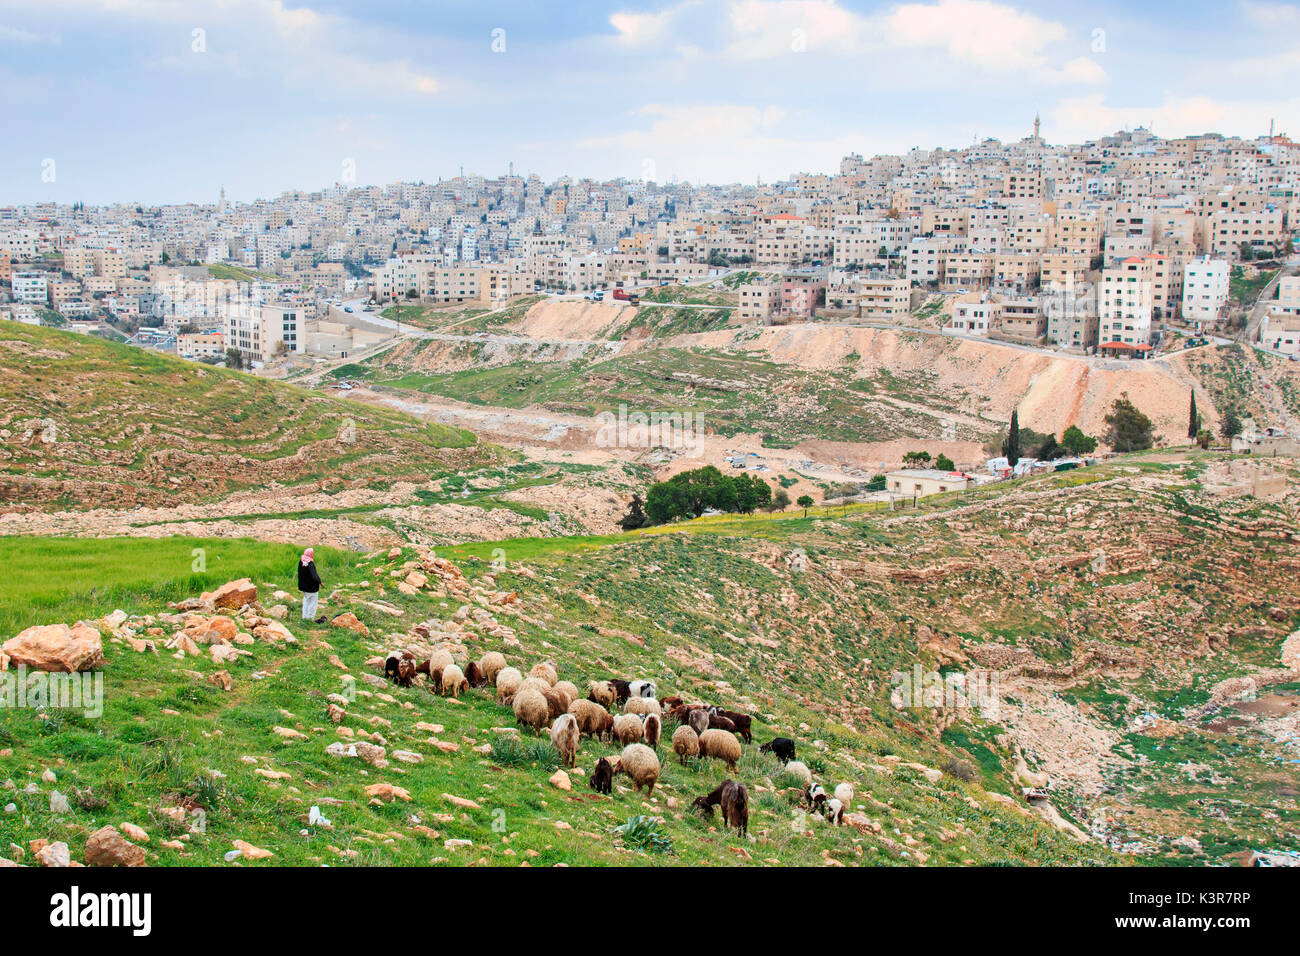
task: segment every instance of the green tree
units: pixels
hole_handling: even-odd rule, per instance
[[[1201,428],[1196,437],[1197,444],[1203,449],[1208,450],[1213,440],[1213,433],[1207,428]]]
[[[1133,404],[1125,391],[1113,404],[1111,410],[1105,417],[1107,428],[1105,440],[1116,452],[1129,452],[1151,448],[1154,442],[1152,421]]]
[[[1062,435],[1061,444],[1074,455],[1081,456],[1091,454],[1097,447],[1097,438],[1087,435],[1076,425],[1070,425]]]
[[[813,498],[806,494],[800,496],[796,502],[798,506],[804,509],[804,516],[806,519],[807,515],[808,509],[813,506],[814,502]]]
[[[1190,389],[1190,396],[1188,434],[1189,438],[1196,439],[1201,429],[1201,421],[1198,413],[1195,393],[1194,389]]]
[[[227,368],[239,370],[242,370],[244,366],[242,354],[238,349],[230,348],[226,352],[226,358],[225,363]]]
[[[1003,445],[1003,455],[1007,458],[1009,467],[1014,468],[1020,459],[1020,431],[1018,419],[1018,409],[1014,409],[1010,419],[1008,436]]]
[[[902,460],[904,465],[911,467],[925,465],[931,461],[931,454],[927,451],[910,451],[904,455]]]
[[[949,457],[944,454],[940,454],[935,462],[935,468],[942,471],[955,471],[956,467],[954,462]]]
[[[644,510],[644,501],[640,493],[634,493],[629,506],[629,511],[619,522],[625,532],[646,526],[650,522]]]
[[[1223,417],[1220,424],[1220,433],[1223,438],[1229,441],[1234,437],[1241,433],[1243,426],[1235,408],[1228,408]]]
[[[783,488],[779,488],[773,494],[770,505],[769,510],[778,510],[783,511],[787,510],[791,503],[791,499],[787,491]]]

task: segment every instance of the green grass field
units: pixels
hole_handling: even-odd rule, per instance
[[[239,577],[250,577],[254,582],[294,591],[300,549],[290,545],[261,542],[250,539],[169,538],[163,539],[137,538],[81,539],[37,537],[0,537],[0,565],[6,569],[0,580],[0,634],[8,636],[32,624],[98,618],[118,608],[130,609],[144,603],[177,601]],[[356,557],[330,548],[316,548],[315,557],[324,578],[341,571]]]

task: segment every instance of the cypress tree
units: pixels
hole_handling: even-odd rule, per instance
[[[1014,468],[1020,459],[1020,442],[1018,418],[1018,410],[1013,409],[1010,421],[1008,436],[1003,446],[1003,454],[1007,458],[1009,467]]]

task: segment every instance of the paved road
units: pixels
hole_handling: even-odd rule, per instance
[[[1261,325],[1268,312],[1271,302],[1275,301],[1274,295],[1281,278],[1285,276],[1297,274],[1300,270],[1300,258],[1294,257],[1285,263],[1272,280],[1260,293],[1250,313],[1245,330],[1245,342],[1254,343],[1258,338]]]

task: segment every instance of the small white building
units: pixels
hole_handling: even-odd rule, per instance
[[[1185,321],[1213,322],[1219,319],[1229,296],[1229,262],[1205,256],[1187,262],[1184,269],[1184,279],[1182,303],[1182,314]]]
[[[962,472],[951,472],[934,469],[901,469],[886,473],[886,489],[893,497],[919,498],[944,492],[965,490],[972,480]]]
[[[46,272],[34,271],[14,272],[11,278],[13,299],[17,302],[38,305],[45,305],[48,301],[48,281]]]

